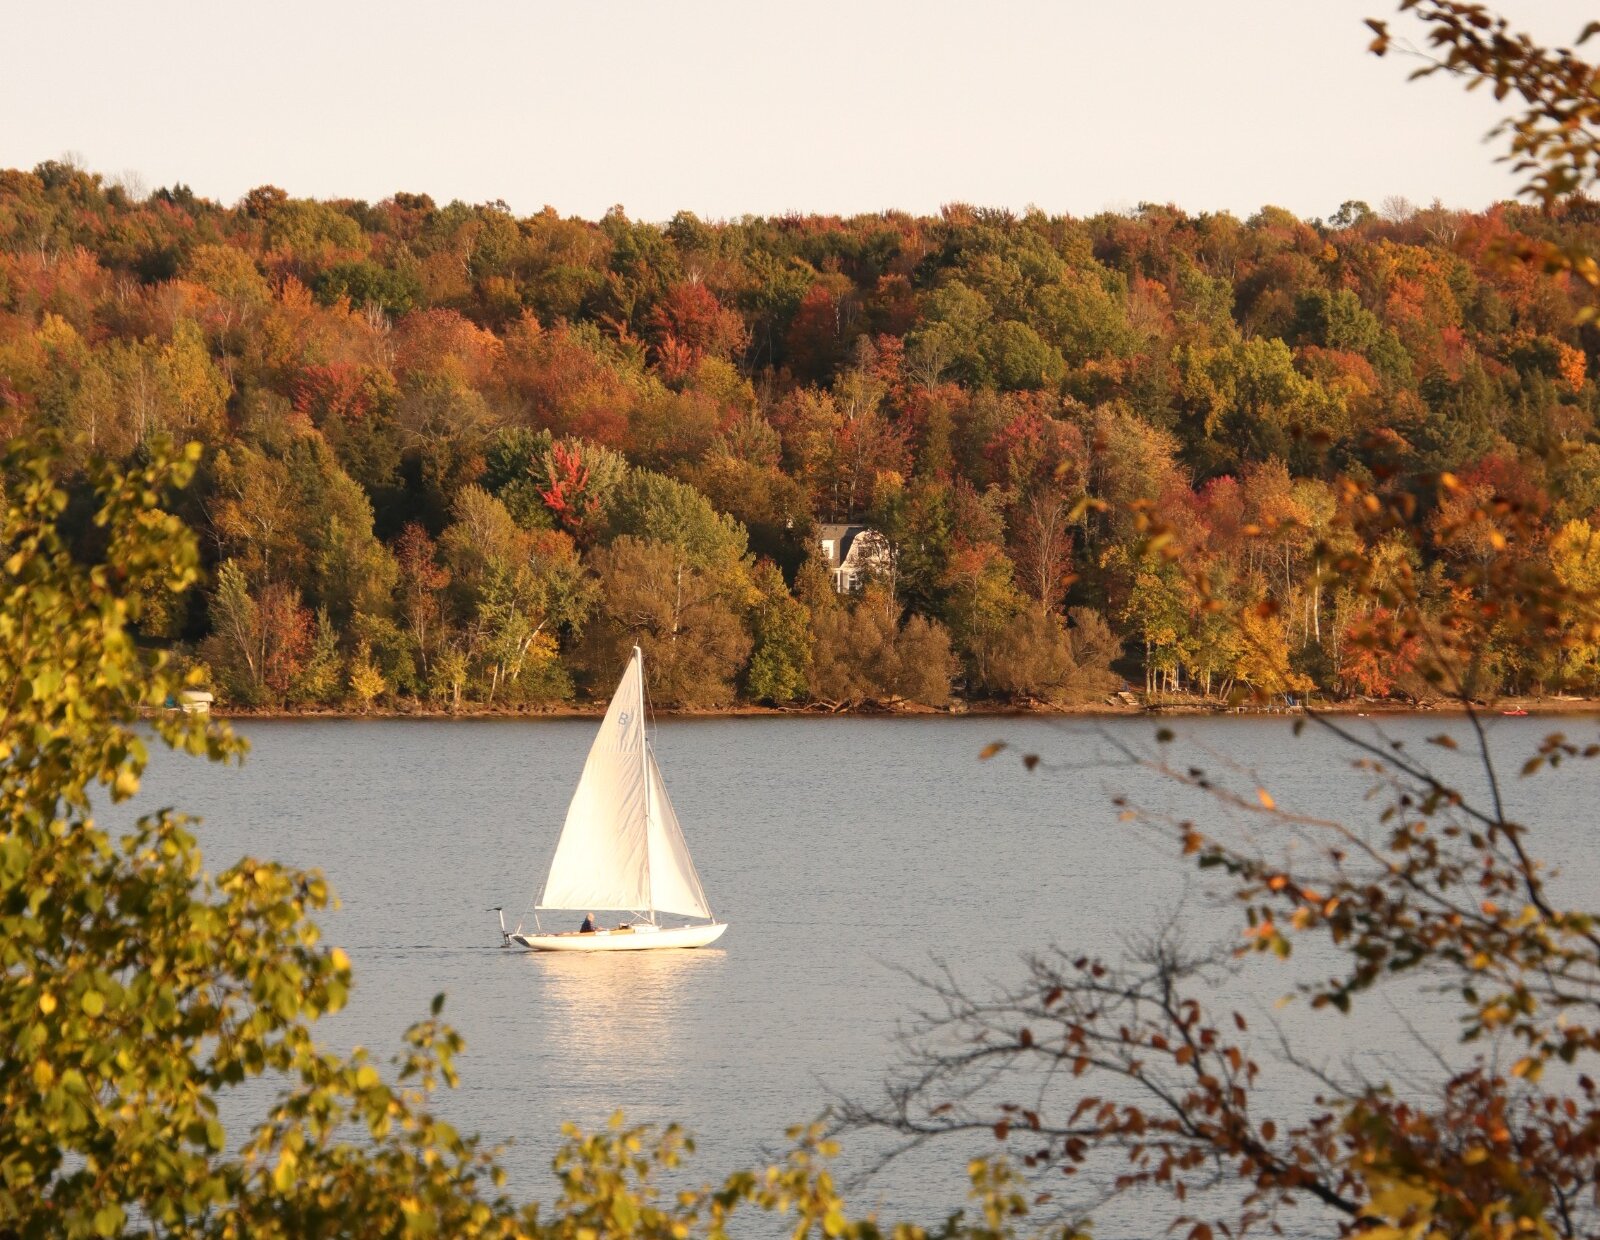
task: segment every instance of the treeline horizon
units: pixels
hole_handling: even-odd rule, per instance
[[[1582,200],[1549,210],[1505,203],[1480,212],[1347,202],[1326,221],[1267,207],[1246,219],[1156,206],[1079,218],[948,205],[941,213],[632,222],[618,209],[595,221],[398,194],[382,202],[298,200],[268,185],[225,207],[176,186],[140,198],[86,170],[55,162],[0,173],[0,434],[48,431],[62,445],[61,472],[80,489],[90,457],[135,458],[158,436],[202,443],[200,478],[171,504],[201,536],[210,586],[194,604],[149,598],[140,635],[201,666],[215,691],[239,705],[554,704],[609,691],[628,646],[645,647],[654,701],[666,706],[1098,701],[1127,681],[1150,692],[1429,696],[1404,646],[1381,659],[1349,634],[1372,620],[1372,601],[1325,588],[1317,551],[1333,531],[1344,483],[1415,500],[1414,529],[1353,550],[1417,581],[1443,612],[1515,530],[1516,552],[1572,586],[1600,582],[1596,335],[1580,286],[1517,259],[1537,242],[1595,251],[1600,207]],[[1600,648],[1540,649],[1513,635],[1480,654],[1486,692],[1594,691],[1600,681]],[[836,595],[817,549],[818,524],[866,524],[887,538],[894,559],[856,594]],[[1148,521],[1162,526],[1165,555],[1148,555]]]

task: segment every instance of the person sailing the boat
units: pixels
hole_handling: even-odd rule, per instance
[[[580,933],[591,934],[597,932],[599,928],[598,923],[593,912],[587,913],[587,915],[580,928]]]

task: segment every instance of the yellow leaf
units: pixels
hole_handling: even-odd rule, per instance
[[[281,1193],[287,1193],[294,1183],[296,1170],[297,1160],[296,1156],[292,1150],[284,1149],[281,1153],[272,1175],[273,1183],[276,1189]]]
[[[356,1088],[365,1090],[376,1087],[380,1082],[381,1078],[376,1068],[369,1064],[361,1066],[356,1075]]]
[[[1391,1220],[1400,1220],[1413,1210],[1430,1213],[1436,1199],[1435,1194],[1419,1186],[1403,1183],[1394,1183],[1373,1194],[1368,1213]]]
[[[1258,798],[1261,804],[1266,810],[1270,811],[1275,809],[1275,800],[1267,790],[1263,788],[1258,788],[1257,791]]]
[[[1005,742],[996,741],[990,743],[982,748],[979,753],[979,760],[986,761],[993,757],[1007,747]]]
[[[105,1009],[105,998],[98,991],[91,990],[84,993],[80,1001],[80,1006],[85,1013],[92,1017],[99,1016]]]
[[[41,994],[38,1000],[38,1005],[42,1013],[47,1016],[54,1012],[57,1006],[57,1001],[52,994],[46,992]]]
[[[329,959],[336,970],[347,971],[351,968],[349,957],[343,949],[336,947],[329,952]]]

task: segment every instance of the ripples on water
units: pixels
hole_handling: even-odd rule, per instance
[[[198,832],[212,873],[248,852],[326,871],[342,901],[323,921],[328,939],[351,952],[358,984],[350,1008],[319,1027],[326,1042],[390,1052],[437,991],[447,992],[446,1015],[467,1037],[461,1084],[439,1107],[460,1128],[514,1143],[504,1156],[513,1191],[529,1197],[550,1192],[549,1160],[562,1120],[595,1127],[619,1107],[634,1121],[681,1121],[700,1138],[694,1169],[708,1179],[782,1146],[785,1127],[815,1118],[833,1091],[870,1095],[895,1057],[894,1035],[922,998],[908,973],[946,963],[975,985],[1020,976],[1019,955],[1051,945],[1115,955],[1124,935],[1179,912],[1189,937],[1207,943],[1236,934],[1236,912],[1217,902],[1167,843],[1119,822],[1113,794],[1194,814],[1216,813],[1115,764],[1109,737],[1147,743],[1155,725],[1131,719],[1093,725],[1023,719],[744,718],[661,722],[657,755],[713,908],[732,926],[716,948],[685,952],[531,956],[500,951],[492,905],[504,904],[513,923],[541,880],[595,725],[592,721],[244,722],[253,753],[238,771],[159,755],[135,808],[173,805],[206,818]],[[1285,719],[1200,719],[1183,727],[1178,758],[1214,768],[1222,755],[1251,768],[1232,776],[1249,793],[1259,775],[1282,806],[1369,822],[1375,812],[1342,752],[1313,728],[1296,741]],[[1592,846],[1593,769],[1581,765],[1512,789],[1540,850],[1567,867],[1557,890],[1573,904],[1600,907],[1600,856]],[[1448,1010],[1366,1004],[1357,1019],[1279,1013],[1326,1062],[1411,1045],[1407,1024],[1441,1045],[1453,1038]],[[959,1203],[966,1159],[985,1146],[926,1154],[875,1179],[855,1201],[931,1221]],[[1593,739],[1592,721],[1494,720],[1495,745],[1519,761],[1548,730]],[[1220,997],[1268,1014],[1296,973],[1261,963]],[[1415,745],[1447,725],[1437,719],[1388,721],[1388,731]],[[1015,756],[1032,750],[1058,767],[1025,774]],[[1471,759],[1438,751],[1429,755],[1467,779]],[[857,1138],[845,1164],[861,1166],[874,1143]],[[995,738],[1012,748],[988,763],[977,752]],[[1134,1212],[1113,1235],[1157,1226]],[[1295,967],[1316,970],[1314,952]]]

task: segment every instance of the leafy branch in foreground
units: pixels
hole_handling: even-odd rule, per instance
[[[0,952],[8,981],[0,1008],[9,1052],[0,1064],[0,1227],[18,1235],[113,1235],[128,1229],[166,1234],[322,1234],[340,1217],[368,1219],[374,1231],[395,1230],[404,1213],[427,1209],[466,1235],[488,1167],[480,1152],[419,1108],[423,1088],[450,1074],[456,1036],[431,1022],[412,1030],[395,1089],[360,1054],[344,1062],[315,1049],[308,1022],[343,1005],[351,980],[345,953],[321,948],[310,915],[330,899],[322,876],[247,857],[209,879],[187,820],[167,810],[145,815],[119,840],[96,824],[90,802],[102,790],[115,803],[136,793],[148,754],[133,726],[146,709],[162,742],[218,761],[238,757],[245,747],[223,725],[167,715],[159,707],[182,686],[161,655],[147,663],[132,636],[146,598],[191,587],[198,575],[196,546],[180,521],[157,506],[167,489],[187,483],[199,454],[196,446],[126,473],[98,468],[91,548],[81,560],[58,529],[67,496],[51,482],[51,456],[19,446],[5,459],[4,575],[0,609],[0,682],[8,687],[0,725],[0,801],[7,829],[0,847]],[[218,1115],[219,1098],[246,1078],[278,1074],[292,1083],[270,1118],[234,1157]],[[361,1123],[372,1148],[355,1175],[346,1123]],[[277,1217],[260,1218],[269,1198]]]
[[[442,995],[385,1072],[363,1049],[341,1058],[314,1045],[312,1023],[345,1004],[352,978],[345,953],[323,946],[312,915],[332,898],[321,875],[249,857],[208,878],[189,821],[166,809],[142,817],[119,839],[95,823],[90,802],[135,795],[149,755],[135,728],[144,711],[162,743],[223,762],[245,750],[225,725],[159,709],[183,684],[163,656],[140,651],[134,637],[144,606],[194,584],[199,564],[194,538],[160,502],[192,476],[199,449],[154,450],[147,464],[127,472],[95,466],[92,533],[70,544],[61,529],[68,498],[53,482],[54,456],[36,445],[14,444],[3,461],[0,542],[0,809],[0,967],[0,1236],[448,1237],[726,1237],[739,1209],[792,1215],[794,1236],[917,1239],[922,1229],[851,1218],[826,1166],[834,1148],[816,1132],[796,1130],[782,1163],[730,1175],[717,1185],[666,1195],[654,1183],[657,1172],[677,1167],[692,1145],[678,1129],[625,1128],[620,1116],[600,1135],[569,1129],[555,1163],[559,1192],[545,1205],[513,1201],[493,1152],[429,1111],[432,1090],[453,1083],[460,1036],[439,1021]],[[970,1168],[975,1214],[952,1214],[940,1235],[1001,1237],[1024,1221],[1029,1203],[1004,1163],[979,1161]],[[238,1085],[268,1075],[284,1084],[265,1117],[242,1138],[224,1131],[219,1105]]]
[[[1481,4],[1451,0],[1400,0],[1399,11],[1413,14],[1427,29],[1426,41],[1437,55],[1413,73],[1418,78],[1445,72],[1464,77],[1469,91],[1489,84],[1497,101],[1515,94],[1524,109],[1520,116],[1502,121],[1493,132],[1510,138],[1508,155],[1515,171],[1533,174],[1523,190],[1548,203],[1586,190],[1600,180],[1600,89],[1596,85],[1596,69],[1570,48],[1542,48],[1529,35],[1512,30],[1508,21]],[[1394,40],[1385,21],[1368,19],[1376,37],[1369,50],[1382,57],[1390,51]],[[1600,22],[1589,22],[1577,37],[1578,47],[1600,32]]]
[[[1569,48],[1543,48],[1526,33],[1514,31],[1506,19],[1482,5],[1461,0],[1400,0],[1399,11],[1412,14],[1427,29],[1426,42],[1432,53],[1412,75],[1415,79],[1445,72],[1463,78],[1469,91],[1489,85],[1497,101],[1514,95],[1523,110],[1497,124],[1490,136],[1508,138],[1507,160],[1515,172],[1529,174],[1521,191],[1548,206],[1570,196],[1587,193],[1600,181],[1600,69]],[[1585,250],[1524,237],[1513,256],[1542,265],[1547,271],[1570,271],[1592,287],[1600,287],[1600,264]],[[1375,36],[1369,49],[1378,56],[1388,55],[1396,43],[1386,20],[1368,19]],[[1589,22],[1574,40],[1579,48],[1600,32],[1600,22]],[[1597,311],[1592,305],[1579,311],[1580,322],[1592,320]]]
[[[1175,1223],[1196,1239],[1291,1226],[1381,1238],[1600,1235],[1600,1092],[1590,1074],[1600,1047],[1600,914],[1561,906],[1533,849],[1534,825],[1514,819],[1477,699],[1495,649],[1542,646],[1553,655],[1593,645],[1600,635],[1600,594],[1525,557],[1528,517],[1505,498],[1452,506],[1459,484],[1446,476],[1438,512],[1420,533],[1412,502],[1347,487],[1339,517],[1315,553],[1328,566],[1323,584],[1368,617],[1351,636],[1382,657],[1407,648],[1419,672],[1458,706],[1460,724],[1429,739],[1440,751],[1469,750],[1471,782],[1447,775],[1409,745],[1348,717],[1311,710],[1299,721],[1345,748],[1371,816],[1347,822],[1282,806],[1249,770],[1225,763],[1219,772],[1184,761],[1166,727],[1146,746],[1107,732],[1103,741],[1182,798],[1201,797],[1211,826],[1148,805],[1121,803],[1128,828],[1154,830],[1211,875],[1243,913],[1242,936],[1214,953],[1185,949],[1172,926],[1113,962],[1056,950],[1031,956],[1022,982],[977,995],[949,975],[928,983],[938,1004],[909,1035],[906,1059],[882,1099],[845,1105],[845,1126],[888,1128],[914,1144],[990,1128],[1037,1174],[1068,1172],[1066,1212],[1075,1219],[1134,1189],[1170,1192]],[[1459,1046],[1427,1049],[1423,1070],[1387,1057],[1375,1071],[1324,1066],[1334,1032],[1254,1033],[1244,1014],[1218,1002],[1218,990],[1257,959],[1286,960],[1308,942],[1323,978],[1297,978],[1298,992],[1330,1022],[1377,997],[1402,1006],[1445,995],[1459,1018]],[[1371,558],[1339,549],[1399,536],[1453,538],[1477,532],[1484,552],[1446,592],[1403,562],[1378,574]],[[1600,746],[1552,732],[1527,756],[1520,777],[1600,755]],[[1165,547],[1158,524],[1147,520],[1148,546]]]

